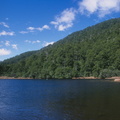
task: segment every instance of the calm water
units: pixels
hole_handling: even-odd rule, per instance
[[[0,80],[0,120],[120,120],[120,83],[116,83],[109,81],[86,80],[32,80]]]

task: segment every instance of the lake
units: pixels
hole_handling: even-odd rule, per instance
[[[0,80],[0,120],[120,120],[120,83],[112,82],[114,81],[92,80]]]

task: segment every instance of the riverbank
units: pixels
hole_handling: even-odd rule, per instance
[[[112,79],[116,82],[120,82],[120,77],[112,77],[110,78],[106,78],[108,79]]]
[[[26,77],[16,77],[18,78],[14,77],[10,77],[4,76],[0,76],[0,79],[32,79],[28,77],[24,78]]]
[[[4,76],[0,76],[0,79],[31,79],[33,78],[25,77],[27,78],[23,77],[12,77]],[[99,79],[101,78],[93,77],[74,77],[71,79]]]
[[[74,77],[71,79],[99,79],[101,78],[93,77]]]
[[[0,79],[31,79],[33,78],[25,77],[16,77],[18,78],[14,77],[10,77],[4,76],[0,76]],[[75,77],[71,78],[74,80],[75,79],[84,79],[93,80],[91,79],[95,80],[93,79],[99,79],[97,80],[101,79],[97,77]],[[111,77],[109,78],[105,78],[105,80],[114,80],[116,82],[120,82],[120,77]]]
[[[75,77],[71,79],[94,79],[92,80],[97,79],[101,79],[97,77]],[[114,80],[116,82],[120,82],[120,77],[108,77],[110,78],[105,78],[105,80]]]

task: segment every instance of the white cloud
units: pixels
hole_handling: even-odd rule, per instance
[[[12,44],[12,46],[11,44],[12,48],[17,50],[18,49],[17,44]]]
[[[35,40],[37,41],[32,41],[33,45],[35,43],[40,43],[42,41],[38,40]]]
[[[104,17],[104,16],[113,12],[120,12],[120,0],[84,0],[81,2],[79,2],[79,10],[82,14],[86,14],[86,12],[89,16],[90,15],[94,13],[97,13],[99,17]]]
[[[31,41],[29,40],[25,40],[26,43],[31,43]]]
[[[18,33],[24,34],[32,32],[35,32],[35,30],[42,31],[46,29],[47,30],[49,30],[51,28],[47,25],[43,25],[45,26],[34,28],[36,27],[29,27],[28,26],[27,31],[21,31]]]
[[[33,27],[29,27],[26,29],[31,31],[30,32],[35,30],[42,31],[46,29],[49,30],[51,28],[47,25],[42,26],[44,27],[39,27],[37,28]]]
[[[9,26],[4,22],[0,22],[0,25],[2,25],[7,28],[9,28]]]
[[[30,44],[40,43],[42,41],[38,40],[34,41],[29,40],[25,40],[26,43],[32,43]]]
[[[41,28],[45,29],[49,29],[51,28],[47,25],[45,25]]]
[[[75,19],[75,18],[77,11],[75,9],[71,8],[69,9],[67,9],[63,11],[60,15],[56,16],[55,21],[52,21],[51,24],[55,25],[55,28],[59,30],[57,31],[63,31],[73,26],[73,22]]]
[[[48,42],[44,41],[43,46],[44,47],[48,46],[49,45],[53,45],[55,43],[53,42]]]
[[[106,15],[116,12],[120,12],[120,0],[79,0],[79,5],[78,3],[79,7],[77,8],[68,8],[64,10],[61,14],[56,16],[54,21],[49,22],[52,24],[53,24],[58,31],[64,31],[69,28],[73,26],[73,23],[76,17],[76,16],[78,13],[87,15],[88,17],[88,15],[97,14],[99,18],[100,17],[104,17]]]
[[[27,29],[31,31],[35,30],[35,28],[33,27],[28,27]]]
[[[47,25],[44,25],[44,26],[40,28],[41,27],[37,28],[36,29],[36,30],[43,31],[45,29],[49,30],[51,28]]]
[[[5,35],[13,36],[14,34],[14,32],[10,32],[2,31],[1,33],[0,31],[0,36],[7,36]]]
[[[21,31],[18,33],[24,34],[28,33],[28,31]]]
[[[0,50],[0,56],[7,55],[11,54],[11,51],[3,48],[1,49]]]
[[[10,46],[10,41],[6,41],[5,44],[6,46]]]
[[[1,46],[5,45],[7,47],[12,47],[12,48],[17,50],[18,49],[17,44],[11,44],[10,41],[6,41],[4,42],[3,40],[2,44],[4,45]]]

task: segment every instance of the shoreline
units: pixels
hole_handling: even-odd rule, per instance
[[[14,77],[10,77],[4,76],[0,76],[0,79],[22,79],[20,80],[25,79],[31,79],[33,78],[25,77],[27,78],[23,77],[16,77],[18,78]],[[97,80],[101,79],[97,77],[75,77],[71,78],[74,80],[75,79],[79,79],[77,80],[81,79],[85,79],[92,80],[99,79]],[[104,80],[113,80],[115,82],[120,82],[120,77],[112,77],[103,79]]]
[[[112,77],[110,78],[114,80],[114,82],[120,82],[120,77]]]
[[[87,80],[92,79],[90,80],[98,79],[99,80],[101,78],[95,77],[75,77],[71,79],[89,79]],[[103,79],[104,80],[113,80],[115,82],[120,82],[120,76],[116,76],[118,77],[111,77]]]
[[[27,78],[23,77],[16,77],[18,78],[13,77],[1,76],[0,75],[0,79],[31,79],[33,78],[25,77]]]

